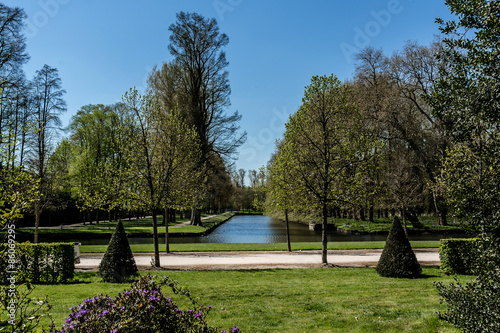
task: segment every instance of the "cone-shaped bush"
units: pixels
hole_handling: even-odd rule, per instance
[[[103,258],[99,266],[99,273],[105,282],[117,282],[121,283],[127,281],[129,277],[136,275],[138,271],[123,225],[121,221],[119,221],[113,234]]]
[[[377,266],[376,270],[381,276],[388,277],[393,277],[410,278],[417,277],[421,272],[421,268],[411,247],[410,243],[398,218],[395,217],[384,248]]]

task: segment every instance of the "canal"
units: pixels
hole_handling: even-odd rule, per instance
[[[242,215],[235,216],[209,234],[204,236],[190,237],[170,237],[170,243],[282,243],[286,242],[286,227],[284,222],[277,219],[262,215]],[[321,230],[309,230],[308,225],[295,223],[290,223],[290,234],[291,242],[317,242],[321,241]],[[333,230],[328,232],[328,241],[333,242],[356,241],[385,241],[388,235],[356,235],[339,233]],[[450,237],[452,235],[440,234],[428,234],[424,233],[420,235],[411,235],[409,240],[437,240]],[[143,244],[152,243],[152,238],[129,238],[130,244]],[[101,243],[102,240],[96,240],[91,243],[94,244]],[[160,242],[164,242],[164,238],[160,238]],[[102,244],[108,244],[105,240]]]

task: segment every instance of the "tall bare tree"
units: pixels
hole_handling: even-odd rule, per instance
[[[41,70],[37,71],[32,83],[33,87],[33,120],[35,127],[31,144],[30,151],[29,165],[39,183],[40,197],[34,204],[35,216],[35,227],[34,242],[38,243],[38,230],[40,222],[40,217],[46,203],[47,203],[49,178],[47,176],[47,168],[50,156],[53,150],[57,133],[60,129],[61,123],[59,116],[62,112],[66,111],[66,104],[63,98],[65,92],[62,88],[57,69],[44,64]]]
[[[172,103],[176,103],[184,120],[195,128],[201,143],[200,168],[207,163],[210,169],[210,157],[212,153],[224,158],[233,158],[237,148],[246,140],[246,133],[239,134],[239,122],[242,117],[236,112],[229,116],[225,111],[230,105],[229,96],[231,92],[227,69],[228,63],[223,48],[228,45],[229,40],[226,34],[220,33],[216,19],[208,19],[196,13],[190,13],[180,12],[177,16],[177,22],[168,28],[171,32],[169,49],[174,58],[174,62],[164,64],[161,70],[153,72],[152,86],[154,93],[161,92],[165,104],[173,108]],[[193,210],[191,224],[201,224],[199,211]]]

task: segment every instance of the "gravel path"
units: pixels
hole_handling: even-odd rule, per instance
[[[180,270],[210,270],[251,269],[292,268],[322,267],[320,251],[300,251],[290,252],[270,251],[268,252],[179,252],[168,254],[160,254],[161,269]],[[328,254],[328,261],[330,266],[355,267],[375,267],[383,250],[330,250]],[[436,266],[440,264],[438,249],[413,249],[421,266]],[[81,254],[80,263],[76,265],[76,269],[82,271],[96,270],[104,254]],[[139,253],[134,255],[137,266],[141,269],[151,269],[153,253]]]

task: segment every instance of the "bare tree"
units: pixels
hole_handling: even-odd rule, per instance
[[[226,114],[226,110],[230,105],[229,96],[231,92],[226,68],[228,64],[223,48],[228,44],[229,40],[226,34],[220,33],[218,25],[215,19],[207,19],[196,13],[188,13],[182,12],[177,15],[177,22],[168,28],[171,32],[169,49],[174,58],[174,62],[165,64],[160,71],[153,72],[151,83],[152,89],[155,93],[160,92],[166,104],[176,103],[185,121],[194,127],[200,139],[201,152],[199,164],[200,168],[207,163],[209,167],[211,153],[226,158],[231,158],[236,153],[236,149],[243,144],[246,138],[246,133],[238,134],[241,116],[236,112],[231,115]],[[193,210],[191,224],[201,224],[199,211]]]
[[[39,183],[39,188],[41,195],[34,205],[35,215],[35,227],[34,242],[38,243],[38,230],[40,222],[40,217],[46,203],[48,185],[47,168],[50,156],[54,148],[54,141],[58,131],[60,130],[61,122],[59,116],[62,112],[66,111],[66,104],[63,98],[65,91],[61,87],[61,80],[56,69],[45,64],[41,69],[37,71],[33,80],[33,122],[35,125],[30,150],[29,165]]]
[[[25,37],[22,32],[26,15],[23,9],[16,7],[12,8],[0,3],[0,76],[2,79],[0,83],[0,88],[16,83],[19,78],[18,74],[21,66],[29,59],[26,49]]]

